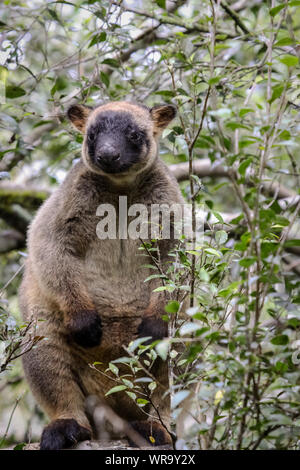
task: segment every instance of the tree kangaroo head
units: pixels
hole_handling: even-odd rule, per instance
[[[84,136],[82,151],[83,161],[91,171],[116,179],[136,175],[152,165],[157,156],[157,139],[163,130],[176,115],[176,108],[171,105],[159,105],[150,109],[145,106],[124,101],[119,102],[112,102],[93,108],[82,105],[74,105],[70,107],[67,114],[72,123]]]

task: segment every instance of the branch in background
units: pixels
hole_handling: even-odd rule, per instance
[[[8,380],[1,385],[0,388],[0,393],[7,387],[11,386],[12,385],[16,385],[21,383],[24,379],[24,377],[22,376],[17,376],[13,378]]]
[[[15,185],[7,182],[3,182],[0,186],[0,207],[8,208],[15,204],[25,208],[29,210],[35,210],[46,200],[49,195],[49,191],[42,189],[26,188],[22,186]]]
[[[17,186],[7,182],[0,184],[0,206],[9,207],[13,204],[17,204],[29,210],[36,210],[41,204],[50,195],[50,191],[43,189],[29,188],[25,188],[21,186]],[[197,159],[193,161],[193,173],[199,177],[224,177],[229,178],[229,172],[222,164],[214,163],[213,164],[209,158],[205,158],[201,159]],[[263,185],[265,192],[275,196],[279,199],[290,198],[295,198],[299,197],[296,192],[284,186],[280,183],[276,181],[264,181]],[[170,170],[179,182],[189,179],[189,162],[185,162],[181,163],[168,165]]]
[[[247,8],[251,8],[255,6],[256,5],[261,4],[261,0],[239,0],[232,5],[231,6],[232,10],[236,11],[234,12],[240,11],[247,7]]]
[[[162,23],[159,18],[157,25],[151,27],[146,29],[139,35],[131,41],[131,46],[126,50],[118,54],[114,57],[117,61],[122,63],[128,61],[131,55],[139,50],[143,49],[152,44],[156,40],[161,38],[156,34],[156,30],[162,25]],[[187,1],[185,0],[177,0],[171,5],[167,9],[167,13],[173,13],[181,6]],[[108,66],[104,66],[102,70],[107,74],[110,75],[113,73],[113,68]]]
[[[213,164],[209,158],[204,158],[202,159],[194,160],[193,165],[193,173],[199,177],[213,176],[211,177],[224,177],[229,178],[229,171],[225,167],[220,164],[216,163]],[[295,200],[299,197],[296,192],[283,186],[283,185],[276,181],[264,181],[262,184],[265,192],[271,195],[276,196],[277,199],[290,198],[295,198]],[[182,162],[184,163],[173,164],[169,166],[169,168],[178,181],[183,181],[189,179],[189,162]],[[250,186],[251,184],[250,180],[249,182]]]
[[[208,27],[202,26],[204,25],[199,26],[198,22],[190,23],[190,24],[186,21],[178,17],[168,16],[164,17],[163,15],[158,17],[153,14],[137,9],[132,8],[122,5],[121,8],[125,11],[133,13],[137,15],[157,21],[160,24],[165,24],[175,26],[182,28],[187,32],[191,33],[194,32],[198,32],[206,34],[210,32]],[[227,37],[234,38],[235,36],[223,30],[218,30],[216,34],[224,35]],[[120,4],[116,2],[112,2],[113,5],[120,6]]]
[[[121,63],[126,62],[131,56],[131,55],[139,50],[143,49],[150,45],[157,39],[159,39],[155,32],[161,25],[159,22],[156,26],[149,28],[141,33],[136,39],[132,40],[131,45],[128,49],[122,52],[115,55],[114,59]],[[106,65],[101,68],[107,75],[111,75],[114,70],[109,66]]]
[[[290,257],[290,256],[285,254],[282,259],[286,263],[285,270],[286,271],[292,271],[299,276],[300,276],[300,259],[298,258],[295,259]],[[299,255],[300,253],[300,248],[299,250]]]
[[[197,159],[193,161],[193,170],[194,174],[200,177],[210,176],[221,177],[228,177],[228,173],[224,167],[220,164],[218,164],[213,166],[209,158],[205,158],[203,159]],[[184,163],[172,164],[168,167],[179,182],[189,179],[189,162],[182,162]]]
[[[2,183],[0,186],[0,216],[13,230],[6,230],[0,233],[0,253],[5,253],[18,248],[23,248],[25,244],[25,237],[29,223],[31,219],[31,213],[37,209],[47,198],[51,192],[43,189],[30,188],[24,189],[24,187],[12,185],[11,183]],[[193,160],[193,173],[199,177],[222,177],[229,178],[229,172],[225,167],[220,164],[213,164],[209,158]],[[282,199],[295,202],[299,201],[299,195],[275,181],[270,182],[264,181],[263,186],[265,192],[272,195],[276,199]],[[179,182],[189,179],[189,162],[185,162],[171,165],[168,167]],[[238,214],[223,214],[224,222],[229,223]],[[296,254],[300,253],[300,247],[293,247],[286,250]]]
[[[233,20],[240,29],[246,34],[250,34],[250,32],[239,17],[237,13],[230,7],[229,6],[226,1],[222,0],[221,0],[220,5]],[[217,3],[217,0],[214,1]]]
[[[24,234],[26,233],[30,220],[30,219],[19,212],[17,208],[13,206],[9,207],[4,207],[0,206],[0,219],[2,219],[9,226]]]
[[[15,230],[5,230],[0,233],[0,255],[15,249],[22,248],[26,245],[25,234],[26,234],[27,226],[23,234]],[[231,221],[238,217],[240,214],[240,212],[234,213],[220,213],[226,225],[218,223],[218,219],[213,215],[209,220],[204,220],[207,214],[203,211],[197,211],[198,216],[204,221],[204,228],[209,231],[213,225],[213,230],[224,230],[230,233],[235,233],[236,227],[231,226]],[[296,255],[300,256],[300,246],[286,247],[285,251],[292,253]],[[299,266],[299,262],[293,260],[289,258],[288,262],[289,262],[288,270],[294,270],[294,268]],[[298,225],[293,232],[287,239],[289,240],[294,239],[299,231]]]
[[[23,247],[25,244],[25,237],[28,226],[32,218],[32,212],[36,211],[49,195],[48,191],[29,188],[25,189],[20,186],[16,186],[6,182],[0,185],[0,217],[6,224],[14,229],[14,231],[5,231],[0,234],[0,253],[7,252],[11,249],[15,249]],[[12,236],[12,240],[8,242],[9,232]],[[19,237],[23,235],[23,240]]]
[[[13,339],[5,350],[5,354],[3,358],[3,362],[0,365],[0,373],[4,372],[10,366],[11,362],[22,356],[28,352],[40,341],[45,337],[36,335],[36,323],[30,322],[23,327],[19,331],[19,336]],[[2,291],[7,287],[7,283],[2,290]]]
[[[3,230],[0,234],[0,254],[2,254],[18,249],[24,248],[26,244],[26,242],[24,234],[16,230],[10,229],[12,230]]]
[[[25,136],[23,140],[24,144],[23,152],[20,152],[19,149],[13,149],[4,156],[0,163],[0,172],[4,172],[9,171],[15,167],[19,162],[23,160],[26,155],[26,151],[31,150],[33,146],[38,145],[41,140],[42,136],[46,133],[57,127],[57,122],[51,122],[53,123],[48,123],[40,126],[32,132],[29,136]]]

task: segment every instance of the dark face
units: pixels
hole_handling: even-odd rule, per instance
[[[157,141],[162,132],[176,115],[176,109],[171,105],[164,104],[155,106],[150,109],[144,105],[121,101],[111,102],[93,108],[78,104],[73,105],[68,109],[67,114],[75,128],[85,135],[82,151],[82,158],[84,163],[91,171],[101,175],[106,174],[115,183],[126,184],[135,180],[135,176],[151,166],[157,157],[158,146]]]
[[[104,172],[112,174],[125,172],[133,165],[139,163],[148,152],[150,143],[145,130],[141,129],[134,121],[130,113],[123,111],[112,111],[108,110],[99,113],[95,120],[87,129],[86,141],[88,154],[90,160],[93,166],[97,167]]]

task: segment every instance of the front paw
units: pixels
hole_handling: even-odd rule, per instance
[[[101,340],[102,334],[102,328],[101,319],[98,313],[94,310],[81,310],[71,315],[67,325],[70,336],[73,341],[79,345],[85,348],[91,348],[99,345]]]
[[[152,340],[149,340],[144,343],[145,345],[150,344],[154,341],[162,339],[168,335],[168,323],[159,318],[151,316],[152,317],[144,317],[141,323],[138,328],[138,337],[146,337],[150,336]]]

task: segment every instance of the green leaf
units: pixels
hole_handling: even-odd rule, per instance
[[[137,399],[137,404],[142,407],[149,403],[150,402],[146,399],[140,398]]]
[[[136,394],[134,392],[126,391],[125,393],[132,399],[135,401],[136,399]]]
[[[141,345],[146,341],[150,339],[151,339],[150,335],[149,337],[138,338],[135,340],[129,343],[128,349],[130,352],[134,352],[135,349]]]
[[[60,20],[55,10],[52,9],[48,7],[47,9],[52,18],[56,21],[60,23]]]
[[[152,381],[153,380],[149,377],[139,377],[141,378],[137,378],[135,381],[135,383],[151,383]]]
[[[171,90],[161,90],[154,93],[157,95],[163,96],[167,97],[171,97],[170,98],[175,96],[175,92]]]
[[[280,4],[282,5],[275,6],[275,7],[270,9],[270,16],[274,17],[275,16],[284,8],[285,8],[286,5],[284,4]]]
[[[223,230],[218,230],[215,235],[215,239],[218,245],[224,244],[227,240],[228,238],[228,234]]]
[[[242,117],[249,113],[253,113],[254,111],[253,109],[249,108],[242,108],[239,112],[239,116]]]
[[[162,274],[154,274],[149,276],[143,281],[146,282],[147,282],[153,279],[159,278],[163,278],[166,279],[166,276]]]
[[[206,253],[213,256],[221,257],[221,253],[218,251],[212,248],[205,248],[204,251]]]
[[[165,307],[165,311],[168,313],[177,313],[179,309],[180,305],[178,301],[170,301]]]
[[[287,248],[289,247],[300,246],[300,239],[293,239],[289,240],[284,243],[284,247]]]
[[[269,101],[269,103],[272,103],[281,96],[284,89],[284,87],[281,83],[273,88],[272,95]]]
[[[109,369],[116,375],[120,374],[119,373],[119,370],[117,366],[111,363],[109,363]]]
[[[12,99],[21,97],[22,96],[26,95],[26,91],[22,88],[17,86],[12,85],[8,85],[7,87],[6,85],[6,98]]]
[[[244,160],[239,166],[238,170],[241,175],[241,176],[245,176],[246,169],[249,167],[252,162],[252,158],[247,158],[249,159]]]
[[[287,335],[283,334],[282,334],[274,337],[271,341],[272,344],[275,345],[284,345],[288,344],[289,341],[289,337]]]
[[[234,281],[236,282],[231,283],[228,287],[219,291],[218,295],[222,297],[226,297],[230,295],[231,294],[235,293],[240,283],[239,281]]]
[[[219,76],[211,78],[208,82],[209,85],[214,85],[219,83],[222,78],[221,76]]]
[[[154,381],[152,382],[148,385],[148,388],[152,391],[156,389],[157,387],[156,381],[155,383]]]
[[[285,227],[289,226],[290,222],[288,218],[278,215],[276,215],[274,223],[279,226],[284,227]]]
[[[109,77],[105,72],[101,71],[100,74],[100,75],[101,80],[108,89],[110,82]]]
[[[289,37],[285,37],[283,38],[282,38],[275,42],[274,47],[279,47],[286,46],[294,44],[294,41]]]
[[[135,359],[127,357],[122,357],[117,359],[116,359],[111,362],[115,363],[128,364],[132,362]],[[99,364],[101,364],[100,362]]]
[[[199,273],[199,277],[201,281],[205,282],[209,282],[210,279],[210,275],[209,274],[204,268],[200,268]]]
[[[262,258],[266,258],[267,257],[271,254],[275,253],[278,248],[278,243],[272,242],[263,242],[261,245],[261,254]]]
[[[153,290],[153,292],[159,292],[167,290],[167,286],[161,286]]]
[[[217,212],[212,210],[211,213],[212,211],[212,213],[217,219],[220,223],[225,223],[223,217]]]
[[[105,395],[106,396],[111,395],[111,394],[119,392],[124,390],[128,388],[124,385],[119,385],[117,386],[116,386],[109,390]]]
[[[241,129],[245,129],[250,130],[249,126],[247,126],[238,122],[228,122],[226,125],[226,127],[232,130]]]
[[[13,449],[14,450],[23,450],[23,449],[26,445],[26,443],[20,443],[16,445]]]
[[[98,42],[103,42],[105,41],[107,36],[106,32],[103,31],[99,34],[97,34],[93,37],[88,46],[88,48],[92,47],[94,45],[100,43]]]
[[[134,387],[134,385],[130,380],[123,378],[122,379],[123,382],[127,387],[132,388]]]
[[[285,129],[285,130],[282,131],[279,135],[280,139],[287,140],[291,138],[291,135],[289,131]]]
[[[230,222],[231,226],[233,224],[237,224],[242,220],[244,219],[244,214],[240,214],[240,215],[236,217],[233,220],[232,218]]]
[[[278,362],[275,365],[275,370],[280,373],[282,374],[283,373],[287,371],[288,369],[288,364],[284,363],[280,361],[276,361]]]
[[[115,68],[119,68],[119,64],[120,65],[118,61],[114,59],[110,58],[108,58],[103,61],[102,60],[102,64],[105,64]]]
[[[279,59],[280,62],[289,67],[293,67],[297,66],[299,62],[298,57],[295,56],[290,54],[286,54],[286,55]]]
[[[257,259],[256,257],[247,257],[249,258],[244,258],[239,261],[240,266],[248,268],[249,267],[255,263]]]

